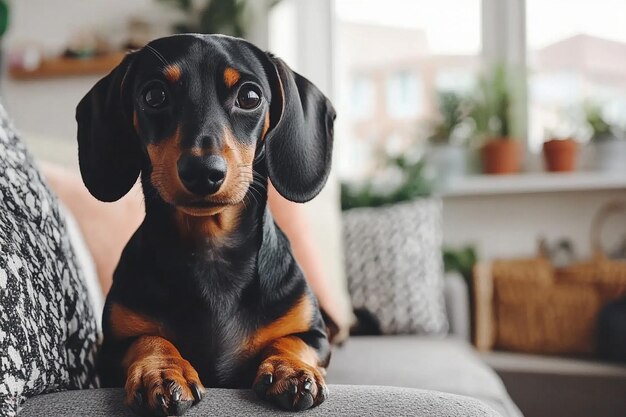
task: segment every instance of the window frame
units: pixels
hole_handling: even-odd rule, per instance
[[[526,15],[526,0],[481,0],[481,55],[484,66],[503,64],[516,71],[515,80],[516,100],[513,104],[514,132],[528,148],[528,101]],[[333,39],[336,22],[334,13],[335,7],[335,0],[280,0],[284,2],[291,2],[294,8],[297,24],[295,69],[304,73],[330,97],[334,96],[333,83]],[[267,45],[269,26],[265,23],[254,29],[256,36],[263,41],[261,45]],[[265,11],[261,16],[266,20],[272,0],[264,0]],[[248,0],[250,4],[258,1]],[[316,50],[315,54],[308,53]]]

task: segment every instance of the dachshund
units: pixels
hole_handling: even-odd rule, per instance
[[[289,68],[283,61],[244,40],[221,35],[185,34],[156,39],[137,51],[129,52],[120,64],[90,90],[77,106],[79,160],[82,179],[92,195],[103,202],[112,202],[126,195],[140,176],[145,202],[145,219],[123,249],[104,308],[102,344],[97,365],[103,387],[125,387],[125,402],[137,412],[150,415],[180,415],[203,398],[205,387],[251,388],[262,398],[290,411],[304,410],[321,404],[329,394],[323,375],[330,359],[330,340],[334,325],[321,309],[293,255],[287,238],[274,222],[266,205],[268,180],[283,197],[294,202],[307,202],[318,194],[326,182],[330,170],[335,112],[331,103],[312,83]]]

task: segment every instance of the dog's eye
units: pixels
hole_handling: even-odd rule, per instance
[[[261,101],[261,94],[260,89],[256,86],[252,84],[244,84],[239,90],[236,102],[236,106],[245,110],[251,110],[256,108],[260,105]]]
[[[166,93],[163,87],[159,85],[153,85],[146,90],[144,94],[144,99],[147,104],[151,107],[156,109],[162,107],[166,104],[167,98]]]

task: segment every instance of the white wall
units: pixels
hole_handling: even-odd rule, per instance
[[[601,207],[615,199],[626,200],[626,190],[586,190],[588,191],[512,194],[478,196],[448,197],[444,198],[444,244],[456,248],[469,244],[475,245],[482,259],[532,257],[537,254],[538,236],[544,236],[552,245],[560,238],[569,238],[574,244],[579,257],[585,259],[591,255],[590,238],[590,230],[592,219]],[[609,218],[602,232],[603,243],[612,249],[626,237],[626,214],[619,214]]]
[[[62,52],[72,34],[85,30],[95,30],[117,43],[123,42],[129,16],[141,16],[151,21],[160,22],[165,29],[175,15],[171,13],[165,14],[162,7],[158,6],[156,0],[16,0],[11,3],[11,13],[10,28],[4,43],[5,51],[31,45],[39,46],[52,55]],[[75,158],[67,149],[75,147],[76,125],[74,119],[75,106],[82,97],[100,77],[77,77],[48,80],[26,81],[14,81],[5,75],[2,84],[1,97],[4,104],[19,130],[23,132],[25,140],[30,144],[36,154],[72,166]]]
[[[82,30],[97,31],[104,34],[118,42],[122,41],[123,36],[129,16],[145,16],[151,20],[161,14],[157,12],[160,8],[155,0],[17,0],[11,2],[10,29],[6,39],[9,45],[20,44],[30,42],[48,47],[52,53],[57,53],[62,50],[68,38],[71,34]]]

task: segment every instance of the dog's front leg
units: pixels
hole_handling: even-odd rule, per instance
[[[325,370],[321,365],[316,351],[297,336],[288,336],[277,339],[269,344],[262,352],[262,361],[260,365],[252,388],[260,397],[276,403],[284,409],[298,411],[307,409],[322,403],[328,397],[328,390],[324,380]]]
[[[182,358],[179,352],[173,344],[164,338],[156,336],[140,336],[133,342],[124,356],[123,365],[126,376],[125,390],[127,404],[142,414],[148,413],[154,415],[171,415],[180,416],[193,404],[201,400],[204,392],[204,388],[201,383],[198,374],[188,361]]]

